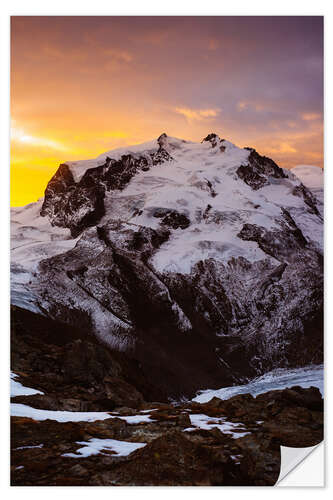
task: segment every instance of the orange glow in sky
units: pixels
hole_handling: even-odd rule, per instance
[[[156,138],[162,133],[197,142],[213,131],[240,146],[251,146],[275,160],[279,165],[287,168],[299,164],[323,165],[323,92],[322,88],[323,54],[322,17],[235,18],[221,17],[190,18],[147,17],[12,17],[11,28],[11,205],[17,206],[32,202],[43,196],[46,185],[60,163],[70,160],[93,158],[107,150]]]

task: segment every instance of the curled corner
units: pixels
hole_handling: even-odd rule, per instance
[[[314,446],[302,448],[296,448],[281,446],[280,447],[281,462],[280,473],[276,485],[280,485],[281,481],[291,472],[313,452],[321,443]]]

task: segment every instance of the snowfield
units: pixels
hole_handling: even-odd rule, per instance
[[[208,402],[215,397],[226,400],[238,394],[252,394],[254,397],[260,394],[273,390],[282,390],[289,387],[296,386],[300,386],[304,388],[317,387],[324,397],[324,378],[323,365],[318,365],[314,366],[308,366],[303,368],[289,369],[277,369],[253,380],[247,384],[238,386],[226,387],[216,390],[208,390],[202,391],[192,400],[200,403],[204,403]]]

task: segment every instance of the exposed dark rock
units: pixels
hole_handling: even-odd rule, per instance
[[[260,155],[252,148],[244,148],[249,150],[250,152],[247,165],[241,165],[237,170],[237,175],[254,190],[258,190],[264,186],[269,184],[269,177],[280,179],[286,178],[287,176],[279,166],[271,159]]]
[[[72,175],[67,165],[63,164],[59,168],[56,173],[50,181],[46,189],[44,202],[41,211],[41,216],[48,216],[53,225],[69,228],[73,237],[76,237],[85,228],[96,224],[104,214],[104,201],[105,189],[103,185],[94,183],[92,178],[88,176],[82,179],[80,185],[76,184]]]
[[[201,141],[204,142],[210,142],[212,145],[212,147],[216,147],[216,146],[220,140],[220,139],[218,135],[214,133],[210,133]]]
[[[160,209],[155,211],[154,217],[162,218],[161,223],[166,226],[175,229],[179,228],[184,229],[190,225],[190,221],[186,215],[173,210],[164,209]]]
[[[24,384],[35,388],[52,396],[37,395],[28,397],[20,396],[16,402],[31,401],[32,406],[45,409],[58,409],[74,411],[101,411],[119,406],[137,407],[144,400],[140,391],[150,400],[158,395],[163,401],[163,392],[157,389],[150,377],[149,372],[145,374],[138,362],[121,353],[113,351],[98,342],[95,337],[74,326],[69,327],[65,324],[18,308],[13,308],[11,318],[11,369],[21,375]]]
[[[269,183],[266,177],[258,173],[253,166],[249,165],[241,165],[237,170],[237,175],[247,184],[253,188],[251,189],[257,190],[264,186],[265,185],[269,184]]]
[[[255,241],[264,252],[280,261],[288,260],[293,258],[291,255],[291,250],[294,252],[301,251],[306,247],[307,242],[301,231],[297,226],[292,230],[268,230],[257,225],[245,224],[238,235],[239,238],[249,241]]]
[[[303,198],[308,207],[310,212],[316,214],[314,215],[320,216],[320,214],[316,205],[317,205],[317,201],[315,197],[311,192],[309,189],[307,189],[302,183],[298,186],[297,186],[293,189],[293,193],[295,196],[299,196]]]

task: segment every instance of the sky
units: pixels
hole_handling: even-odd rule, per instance
[[[323,165],[323,17],[55,17],[13,16],[11,20],[11,205],[16,206],[24,205],[43,196],[46,185],[61,163],[66,161],[93,158],[107,150],[156,138],[162,133],[188,140],[199,141],[212,131],[242,147],[249,146],[272,158],[282,167],[290,168],[299,164]]]

